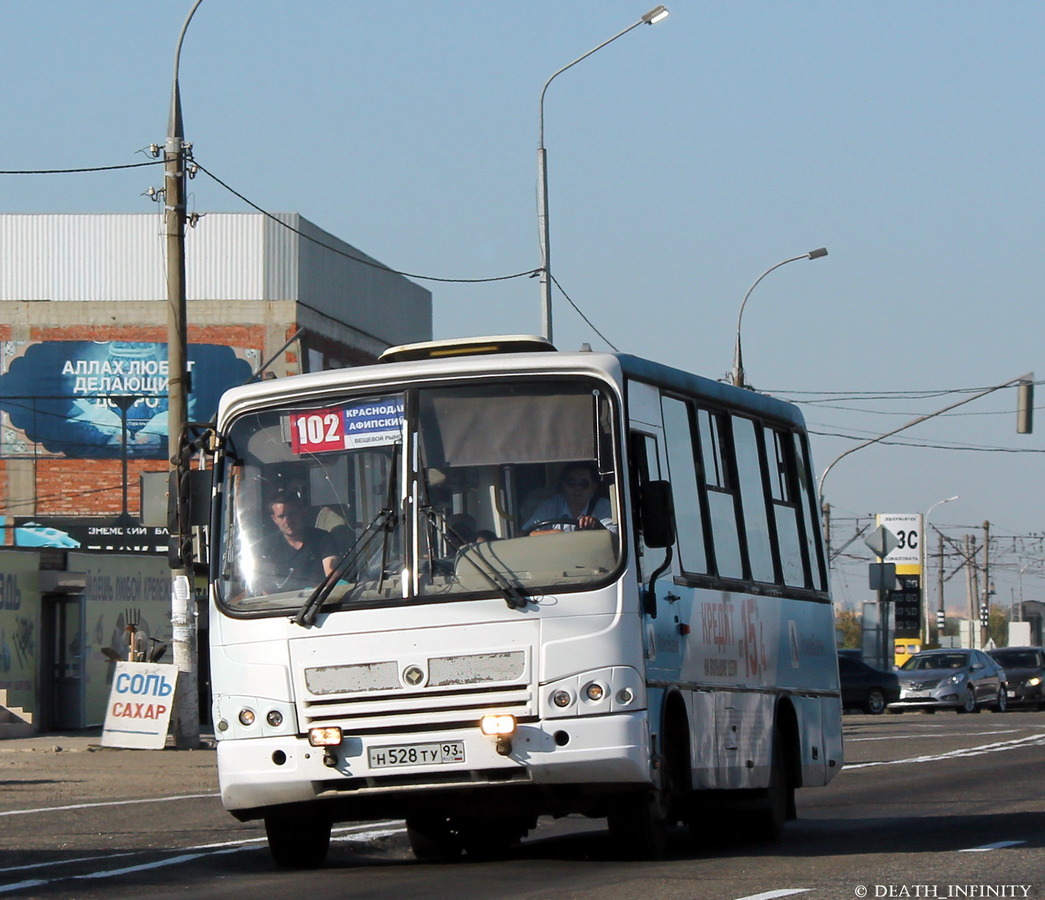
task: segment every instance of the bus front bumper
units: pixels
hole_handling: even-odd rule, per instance
[[[365,797],[378,800],[380,796],[518,785],[542,786],[554,795],[556,786],[637,785],[650,782],[650,742],[645,711],[627,714],[571,718],[521,724],[506,741],[481,734],[478,728],[449,730],[428,734],[346,735],[337,747],[311,747],[305,737],[295,735],[218,741],[217,751],[219,780],[223,805],[231,812],[250,810],[252,817],[264,815],[265,808],[301,805],[328,798]]]

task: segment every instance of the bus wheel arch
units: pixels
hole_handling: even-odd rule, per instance
[[[653,751],[654,779],[650,787],[620,795],[611,805],[607,819],[611,837],[623,854],[632,859],[659,859],[666,851],[668,834],[685,814],[692,789],[692,777],[688,715],[681,693],[673,690],[665,696]]]

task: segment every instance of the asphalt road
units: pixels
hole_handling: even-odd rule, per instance
[[[401,822],[390,821],[337,827],[327,867],[313,872],[281,871],[270,862],[260,823],[239,824],[222,810],[217,796],[213,751],[131,751],[93,748],[89,738],[1,742],[0,752],[0,897],[83,898],[284,898],[292,895],[399,900],[418,898],[557,898],[632,900],[761,900],[804,895],[811,898],[960,897],[1045,897],[1045,712],[1002,713],[845,717],[846,767],[828,788],[799,791],[799,816],[778,844],[759,845],[712,838],[695,843],[680,829],[664,861],[639,863],[615,859],[601,820],[546,820],[510,858],[494,862],[418,863],[410,853]]]

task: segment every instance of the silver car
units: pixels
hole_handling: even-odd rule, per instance
[[[889,713],[897,713],[907,709],[918,709],[933,712],[939,708],[954,709],[960,713],[979,712],[984,705],[1000,712],[1005,710],[1007,705],[1006,672],[993,660],[981,651],[968,649],[949,649],[923,652],[908,659],[898,671],[900,682],[900,699],[888,706]]]

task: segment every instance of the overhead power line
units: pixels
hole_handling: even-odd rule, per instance
[[[87,173],[127,169],[159,165],[163,164],[164,160],[154,160],[150,161],[127,164],[92,167],[85,167],[61,169],[33,170],[0,170],[0,175],[43,175]]]
[[[198,169],[246,204],[279,225],[303,238],[336,254],[364,265],[394,274],[413,279],[446,283],[487,283],[505,281],[525,277],[533,277],[539,273],[539,269],[530,269],[508,275],[479,278],[456,278],[433,276],[398,270],[373,260],[363,258],[332,246],[290,225],[244,196],[202,165],[194,158],[193,162]]]
[[[530,278],[540,275],[541,268],[530,269],[506,275],[480,278],[458,278],[435,276],[399,270],[373,260],[361,257],[330,245],[288,224],[272,213],[247,198],[201,164],[193,157],[192,162],[196,169],[202,172],[234,196],[278,225],[331,252],[363,265],[412,279],[442,283],[471,284],[496,283],[525,277]],[[89,173],[163,165],[163,158],[144,162],[117,165],[55,169],[19,170],[0,170],[0,175],[44,175]],[[554,283],[563,296],[591,329],[614,351],[619,350],[594,324],[553,277]]]

